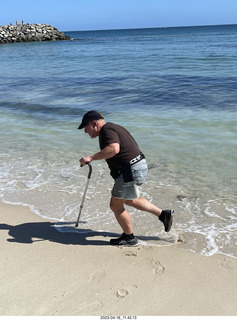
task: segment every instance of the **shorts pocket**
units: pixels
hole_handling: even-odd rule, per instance
[[[132,173],[134,181],[134,182],[136,185],[140,185],[144,183],[146,179],[148,171],[147,164],[145,159],[136,164],[131,167],[132,169]]]

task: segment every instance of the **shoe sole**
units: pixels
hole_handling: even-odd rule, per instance
[[[174,210],[171,210],[171,217],[168,223],[168,225],[165,231],[166,232],[168,233],[171,229],[173,221]]]
[[[114,244],[110,242],[110,245],[115,246],[120,246],[129,247],[133,247],[138,246],[139,243],[138,242],[134,243],[126,243],[122,244],[124,243],[118,244]]]
[[[112,244],[110,245],[115,247],[116,246],[131,247],[135,247],[138,246],[138,242],[137,244],[122,244],[114,245],[116,244]]]

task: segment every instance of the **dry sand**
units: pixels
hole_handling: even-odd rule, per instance
[[[45,220],[30,212],[28,208],[21,206],[13,206],[0,203],[0,239],[1,243],[0,280],[1,285],[0,296],[0,316],[100,316],[104,315],[163,316],[182,316],[186,315],[197,316],[204,316],[237,315],[237,260],[221,255],[214,255],[210,257],[197,255],[182,249],[182,243],[160,247],[139,245],[138,247],[110,247],[109,238],[102,235],[58,233],[53,226],[54,222]]]

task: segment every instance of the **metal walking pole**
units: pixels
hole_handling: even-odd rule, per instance
[[[75,227],[78,227],[79,222],[81,214],[81,213],[84,203],[86,195],[86,194],[88,187],[92,172],[92,167],[90,163],[87,163],[87,164],[89,167],[89,171],[87,180],[83,196],[82,201],[80,207],[79,213],[76,224],[75,223]]]

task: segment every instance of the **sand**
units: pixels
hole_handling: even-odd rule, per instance
[[[1,285],[0,296],[0,316],[119,316],[123,315],[138,316],[210,316],[237,315],[237,306],[236,302],[237,294],[237,260],[221,255],[215,255],[208,257],[195,254],[182,249],[182,243],[160,247],[139,245],[138,247],[113,247],[109,245],[109,237],[98,234],[77,234],[61,233],[55,230],[53,221],[45,220],[31,212],[27,207],[8,205],[0,202],[0,239],[1,243],[0,280]]]

